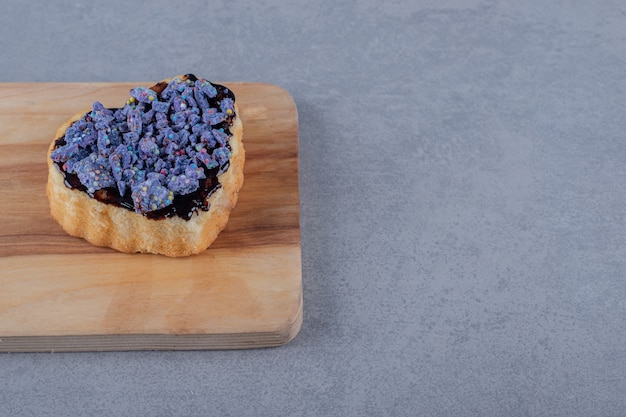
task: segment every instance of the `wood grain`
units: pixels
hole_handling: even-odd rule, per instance
[[[238,202],[226,228],[210,248],[201,255],[178,259],[154,255],[131,255],[93,246],[81,239],[68,236],[50,216],[45,190],[46,178],[46,150],[57,128],[71,115],[88,108],[97,100],[110,107],[122,106],[132,87],[151,83],[19,83],[0,85],[0,183],[4,197],[0,202],[0,351],[60,351],[164,349],[223,349],[276,346],[286,343],[296,336],[302,323],[302,290],[299,216],[297,110],[287,91],[275,85],[258,83],[225,83],[236,95],[243,123],[246,154],[245,178]]]

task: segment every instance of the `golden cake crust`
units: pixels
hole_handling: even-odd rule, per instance
[[[235,103],[235,117],[230,128],[232,135],[228,141],[232,151],[228,170],[218,176],[221,186],[207,199],[211,207],[206,211],[199,210],[188,221],[177,216],[155,220],[130,210],[111,204],[101,202],[91,197],[85,192],[67,187],[63,175],[56,164],[50,157],[55,145],[55,139],[51,142],[47,155],[48,169],[47,195],[50,205],[51,215],[63,228],[70,235],[82,238],[95,245],[109,247],[125,253],[152,253],[175,257],[186,256],[200,253],[207,249],[226,225],[231,211],[237,203],[239,191],[243,184],[243,171],[245,159],[245,153],[242,141],[243,127],[239,114],[239,109]],[[86,112],[82,112],[75,115],[67,121],[57,130],[55,138],[62,137],[73,122],[80,119]]]

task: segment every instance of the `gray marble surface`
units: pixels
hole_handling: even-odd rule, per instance
[[[626,416],[626,117],[626,5],[618,1],[342,1],[268,0],[228,2],[109,1],[105,2],[3,0],[0,23],[0,81],[153,81],[189,71],[220,81],[258,81],[279,84],[293,95],[299,111],[302,246],[305,313],[303,329],[295,340],[281,348],[241,351],[0,354],[0,416],[279,416]]]

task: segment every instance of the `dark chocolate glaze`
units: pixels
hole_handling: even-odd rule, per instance
[[[208,199],[221,185],[217,177],[219,173],[217,169],[209,170],[204,168],[206,178],[200,181],[200,187],[195,191],[188,194],[175,196],[172,204],[161,209],[145,213],[144,215],[151,219],[158,220],[168,218],[175,216],[188,220],[199,210],[208,211],[209,207]],[[93,193],[89,193],[76,174],[65,172],[62,168],[62,163],[56,163],[57,167],[64,177],[64,183],[69,188],[81,191],[86,193],[91,197],[103,203],[115,205],[129,210],[134,211],[134,206],[129,189],[122,197],[116,187],[110,187],[97,190]]]

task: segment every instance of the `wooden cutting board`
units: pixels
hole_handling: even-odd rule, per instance
[[[299,332],[302,321],[302,290],[299,215],[297,110],[291,96],[279,86],[259,83],[225,83],[236,95],[244,128],[246,159],[244,185],[227,227],[209,249],[200,255],[176,259],[146,254],[122,254],[110,249],[95,247],[83,240],[68,236],[50,216],[45,190],[47,177],[46,150],[58,127],[73,114],[89,109],[96,99],[111,108],[123,105],[131,88],[152,83],[17,83],[0,85],[0,259],[0,351],[64,351],[229,349],[278,346],[289,341]]]

